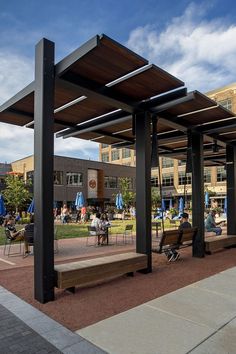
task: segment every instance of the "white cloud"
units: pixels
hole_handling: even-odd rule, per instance
[[[132,49],[142,55],[149,58],[150,61],[165,69],[185,82],[188,88],[206,91],[235,81],[236,59],[236,24],[228,24],[225,19],[216,19],[209,21],[205,20],[204,17],[208,9],[191,3],[187,8],[183,15],[172,19],[172,20],[161,33],[153,26],[148,25],[144,27],[137,28],[131,32],[127,44]]]
[[[11,162],[25,157],[33,154],[34,150],[34,133],[32,129],[10,125],[2,123],[0,126],[0,155],[1,157],[0,162]],[[88,159],[93,160],[98,160],[98,144],[94,142],[74,138],[64,139],[54,139],[54,151],[55,155],[68,156],[78,158]]]
[[[0,52],[0,105],[10,98],[33,80],[34,68],[34,61],[18,54],[11,53],[9,49],[2,49]],[[0,123],[0,162],[4,161],[11,162],[33,154],[33,132],[30,128],[19,127],[2,123]],[[59,155],[96,160],[98,159],[98,144],[92,142],[79,139],[69,139],[65,140],[61,139],[55,139],[55,154]]]
[[[33,60],[18,54],[13,54],[8,51],[10,50],[5,50],[1,49],[0,52],[0,104],[4,102],[4,101],[8,99],[32,81],[33,81],[34,67]]]

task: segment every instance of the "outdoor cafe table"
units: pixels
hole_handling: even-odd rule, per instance
[[[109,232],[111,232],[111,228],[115,226],[116,226],[116,227],[120,225],[115,225],[109,224],[111,225],[106,225],[104,226],[105,230],[105,234],[107,242],[106,241],[106,245],[109,245]]]

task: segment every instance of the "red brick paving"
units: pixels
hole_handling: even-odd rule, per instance
[[[33,266],[24,264],[23,268],[20,264],[18,268],[6,269],[0,270],[0,284],[60,323],[72,330],[76,330],[87,326],[143,303],[210,276],[232,267],[236,266],[236,248],[219,251],[204,258],[193,258],[191,255],[191,249],[185,249],[181,251],[181,258],[177,262],[168,264],[164,255],[153,254],[153,272],[147,275],[136,273],[134,277],[129,277],[123,276],[108,282],[97,285],[79,289],[78,287],[74,295],[61,290],[56,289],[56,301],[42,305],[33,299]],[[92,250],[87,256],[91,256],[98,252],[101,255],[108,252],[113,253],[115,248],[109,247],[104,247],[104,251],[97,248]],[[119,247],[121,249],[126,252],[126,248]],[[29,256],[27,262],[32,262]],[[84,258],[86,254],[79,255]],[[10,257],[11,262],[14,257]]]

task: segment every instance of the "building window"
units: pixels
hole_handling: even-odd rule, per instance
[[[170,158],[162,158],[162,168],[166,168],[173,167],[174,165],[174,160]]]
[[[230,99],[227,99],[219,101],[216,102],[225,108],[229,110],[232,110],[232,100]]]
[[[174,182],[173,174],[163,174],[162,177],[162,185],[165,186],[173,186]]]
[[[120,158],[119,150],[117,149],[115,149],[111,151],[111,159],[112,161],[117,160]]]
[[[186,172],[183,171],[179,172],[179,176],[178,179],[179,185],[185,185],[193,183],[191,181],[191,174],[189,173],[187,173],[185,177],[185,173]]]
[[[187,163],[185,161],[179,160],[178,161],[178,165],[181,166],[185,165]]]
[[[124,148],[122,150],[122,158],[127,158],[131,157],[131,153],[130,149]]]
[[[101,146],[101,148],[106,148],[110,145],[102,143]]]
[[[151,177],[151,187],[158,187],[158,177]]]
[[[217,167],[217,182],[221,182],[226,181],[226,169],[225,171],[224,167]]]
[[[118,179],[117,177],[109,176],[105,176],[104,179],[104,187],[107,188],[118,188]]]
[[[66,176],[67,185],[74,186],[82,186],[83,184],[83,174],[81,173],[68,172],[67,171]]]
[[[63,171],[54,171],[54,175],[53,176],[54,180],[54,184],[57,185],[63,185]]]
[[[224,210],[225,204],[225,198],[217,198],[217,205],[220,209]]]
[[[207,183],[211,183],[211,170],[209,169],[204,169],[204,182]]]
[[[102,163],[103,162],[109,162],[109,154],[107,151],[106,153],[102,153],[101,156]]]

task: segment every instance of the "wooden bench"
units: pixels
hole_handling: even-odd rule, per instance
[[[236,235],[221,235],[219,236],[214,236],[206,237],[205,240],[205,251],[207,254],[211,254],[214,251],[224,248],[236,245]]]
[[[168,252],[172,250],[176,250],[187,247],[192,246],[193,240],[196,235],[197,231],[197,227],[191,227],[193,228],[188,228],[181,230],[170,230],[164,231],[160,240],[159,244],[157,248],[152,250],[153,252],[158,253],[163,253],[168,254]]]
[[[147,268],[147,255],[133,252],[128,253],[120,254],[98,258],[74,262],[56,265],[54,266],[55,274],[55,286],[61,289],[66,289],[73,292],[75,291],[75,285],[87,285],[94,282],[107,280],[107,279],[119,276],[124,274],[133,275],[133,272],[140,270],[143,270]]]

